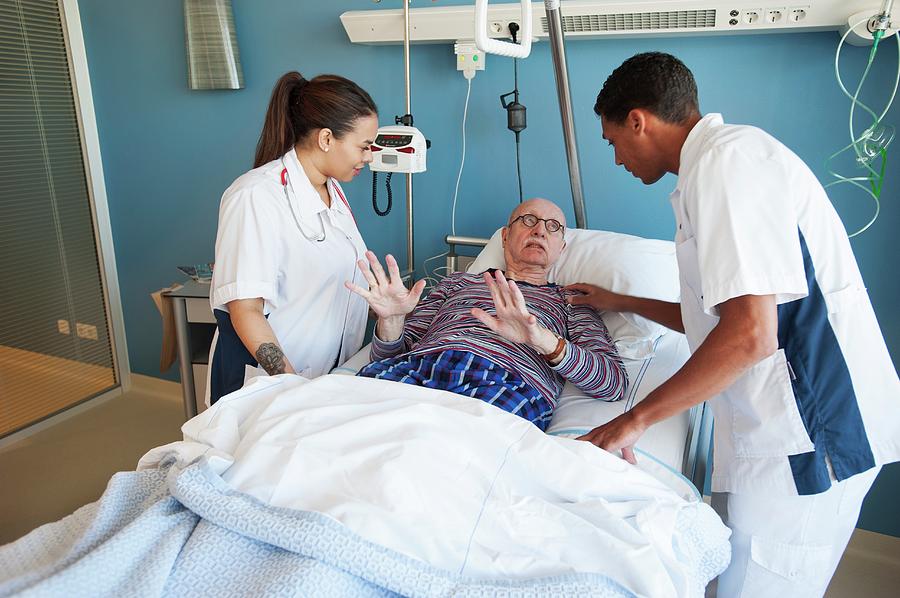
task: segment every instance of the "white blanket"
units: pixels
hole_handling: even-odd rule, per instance
[[[606,575],[636,594],[655,597],[701,595],[706,582],[728,565],[728,530],[705,503],[683,499],[654,477],[587,443],[546,435],[529,422],[475,399],[388,381],[331,375],[311,381],[288,375],[258,379],[183,425],[185,440],[152,450],[141,461],[140,468],[153,467],[174,451],[184,464],[204,455],[231,486],[272,506],[322,512],[368,540],[468,578],[522,579],[580,572]]]

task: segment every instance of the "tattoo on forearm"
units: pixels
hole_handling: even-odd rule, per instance
[[[277,344],[273,343],[262,343],[257,350],[255,355],[258,362],[269,375],[281,374],[285,373],[285,361],[283,352]]]

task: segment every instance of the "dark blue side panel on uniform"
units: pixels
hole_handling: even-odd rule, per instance
[[[229,313],[216,309],[214,313],[217,322],[218,336],[211,366],[210,387],[210,402],[214,403],[223,396],[239,389],[243,386],[245,374],[245,366],[257,367],[258,363],[245,347],[233,327]]]
[[[808,287],[808,297],[778,306],[778,339],[794,374],[793,387],[803,421],[815,448],[814,452],[790,456],[789,458],[798,493],[802,495],[816,494],[828,490],[831,485],[825,460],[826,453],[831,461],[836,478],[842,480],[869,469],[875,465],[846,362],[828,318],[828,312],[824,297],[815,277],[815,269],[803,235],[799,233]]]

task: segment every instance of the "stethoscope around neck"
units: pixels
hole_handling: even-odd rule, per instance
[[[311,236],[307,234],[300,222],[293,205],[288,188],[290,186],[293,193],[293,188],[290,182],[287,168],[282,157],[281,163],[283,167],[280,175],[280,179],[286,200],[297,228],[306,239],[312,242],[323,242],[326,238],[326,232],[325,223],[322,215],[325,210],[318,212],[319,220],[322,230],[321,234]],[[346,330],[347,322],[349,315],[352,294],[349,293],[344,316],[344,323],[342,329]],[[351,236],[344,231],[342,231],[354,249],[356,260],[360,259],[358,247]],[[334,189],[349,211],[350,209],[349,204],[338,188]],[[356,285],[357,273],[356,263],[352,270],[352,283]],[[342,348],[338,352],[338,360],[340,360]],[[341,348],[343,346],[343,335],[342,333],[341,343]]]
[[[294,209],[294,202],[292,202],[288,188],[291,187],[292,192],[294,187],[290,184],[287,167],[286,167],[282,158],[282,163],[283,167],[281,173],[280,178],[285,198],[298,231],[309,241],[313,242],[323,242],[326,238],[326,231],[325,224],[322,218],[322,211],[318,212],[318,217],[321,228],[321,233],[317,234],[309,235],[300,221]]]

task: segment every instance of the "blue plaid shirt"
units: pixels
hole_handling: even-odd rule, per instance
[[[448,350],[423,354],[406,354],[374,362],[363,368],[357,375],[394,381],[448,391],[482,400],[534,423],[542,430],[547,430],[554,406],[516,374],[499,366],[487,359],[466,351]]]

